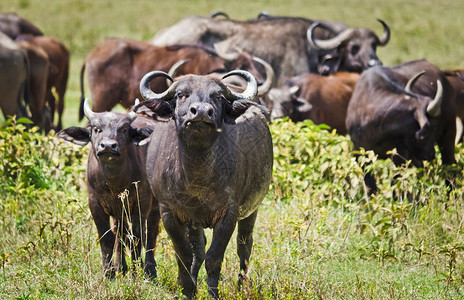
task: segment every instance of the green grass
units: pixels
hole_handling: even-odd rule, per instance
[[[270,190],[260,209],[254,235],[255,239],[250,265],[250,282],[238,293],[236,286],[239,266],[234,236],[227,249],[219,288],[225,299],[455,299],[464,298],[464,233],[463,180],[464,150],[460,144],[456,149],[457,166],[442,167],[439,157],[420,169],[397,168],[389,161],[380,161],[370,152],[363,153],[360,163],[353,160],[349,139],[328,132],[308,122],[296,124],[285,121],[272,124],[275,157],[274,175]],[[87,205],[85,183],[85,160],[87,147],[81,148],[54,138],[25,131],[21,124],[0,129],[0,298],[11,299],[129,299],[172,298],[177,290],[175,255],[166,232],[162,229],[157,243],[158,283],[148,282],[138,273],[106,281],[100,268],[101,260],[96,230]],[[159,29],[172,24],[189,14],[205,15],[219,9],[238,19],[252,18],[263,10],[276,14],[345,21],[349,25],[370,27],[380,33],[381,27],[374,18],[386,20],[392,29],[391,43],[377,52],[386,66],[424,57],[443,68],[464,68],[463,1],[457,1],[341,1],[213,1],[71,1],[8,0],[0,2],[0,11],[15,11],[38,25],[45,33],[59,38],[72,50],[71,71],[64,118],[65,126],[76,125],[79,100],[79,71],[86,54],[105,39],[113,36],[147,40]],[[381,192],[369,201],[365,201],[362,165],[372,164]],[[202,268],[199,278],[199,298],[207,298],[206,275]],[[454,190],[448,191],[443,182],[455,174]]]

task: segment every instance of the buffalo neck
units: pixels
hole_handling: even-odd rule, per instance
[[[232,168],[232,159],[231,159],[226,146],[227,141],[219,137],[210,147],[204,148],[190,147],[179,141],[179,156],[180,164],[182,167],[185,178],[190,183],[194,182],[201,185],[205,184],[207,185],[212,183],[210,182],[217,182],[221,181],[221,175],[225,172],[221,172],[221,168],[230,169]]]
[[[143,177],[139,174],[133,174],[134,170],[133,163],[138,165],[142,162],[138,161],[134,161],[134,159],[137,159],[136,150],[130,145],[129,149],[122,159],[117,162],[109,164],[101,162],[97,157],[94,151],[91,152],[89,159],[89,166],[93,160],[94,167],[89,170],[95,170],[92,172],[98,174],[104,178],[105,186],[111,190],[115,190],[119,193],[126,188],[131,185],[132,181],[135,179],[134,175],[136,176]],[[92,174],[88,174],[91,179]]]

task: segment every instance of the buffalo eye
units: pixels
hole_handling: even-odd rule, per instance
[[[96,134],[101,132],[102,130],[101,129],[97,127],[93,127],[93,132]]]
[[[353,47],[352,45],[351,51],[351,55],[356,55],[359,51],[360,50],[360,46],[358,45],[354,45]]]
[[[187,96],[182,92],[177,92],[176,97],[179,99],[181,99]]]

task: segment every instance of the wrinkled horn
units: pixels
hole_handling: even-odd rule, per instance
[[[258,88],[256,80],[253,75],[246,71],[242,70],[235,70],[228,73],[221,78],[224,79],[230,76],[237,75],[243,78],[247,81],[247,85],[246,90],[241,93],[231,91],[230,89],[226,87],[225,96],[229,101],[233,101],[241,99],[251,101],[256,97]]]
[[[383,46],[384,46],[389,42],[390,36],[390,29],[386,22],[380,19],[377,19],[377,21],[381,23],[384,29],[384,33],[383,34],[380,38],[379,40],[380,44],[378,45]]]
[[[443,97],[443,88],[441,83],[438,79],[437,82],[437,89],[436,94],[433,100],[428,104],[427,108],[427,112],[430,116],[434,117],[438,117],[441,113],[441,105]]]
[[[331,50],[337,48],[341,43],[350,38],[354,31],[354,29],[352,28],[345,29],[345,30],[341,32],[336,36],[331,39],[325,40],[321,40],[317,39],[317,41],[314,37],[314,30],[318,25],[319,27],[321,23],[315,22],[308,28],[307,33],[307,37],[308,41],[313,48],[325,50]]]
[[[179,61],[172,65],[168,72],[168,74],[171,78],[175,78],[177,74],[178,69],[183,65],[189,61],[191,60],[189,59],[182,59],[184,60],[179,60]],[[170,87],[170,86],[172,82],[171,80],[167,78],[166,81],[168,87]]]
[[[422,71],[418,73],[411,78],[410,78],[405,87],[405,91],[408,93],[413,93],[412,90],[413,87],[416,82],[425,72],[426,71]]]
[[[95,114],[91,109],[89,105],[89,101],[87,97],[84,101],[84,114],[90,122],[93,118],[94,118]]]
[[[258,86],[258,96],[262,96],[268,93],[272,86],[274,81],[275,75],[274,71],[271,65],[265,61],[257,57],[253,57],[253,60],[261,64],[265,69],[266,75],[266,79],[264,83],[262,85]]]
[[[171,85],[167,90],[159,94],[152,91],[150,87],[150,83],[154,78],[159,77],[163,77],[168,79],[174,82],[174,80],[166,73],[162,71],[153,71],[144,75],[140,83],[140,92],[144,99],[149,100],[168,100],[172,98],[174,90],[175,84]]]

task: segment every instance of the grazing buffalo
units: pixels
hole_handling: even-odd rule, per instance
[[[365,28],[350,28],[341,22],[319,21],[295,17],[276,17],[268,16],[254,20],[240,21],[224,18],[217,18],[190,16],[169,27],[161,30],[152,38],[151,43],[158,46],[165,46],[179,43],[196,44],[202,44],[225,52],[240,49],[250,54],[261,58],[270,63],[276,74],[277,81],[275,86],[281,86],[287,78],[306,73],[332,74],[338,71],[360,72],[369,67],[382,64],[376,54],[376,47],[386,45],[390,37],[390,29],[386,23],[379,20],[384,28],[384,34],[379,38],[372,30]]]
[[[190,46],[180,45],[165,47],[157,47],[145,42],[126,39],[108,39],[90,52],[85,61],[81,71],[81,93],[84,95],[83,80],[84,72],[86,68],[93,102],[92,110],[99,112],[111,110],[119,102],[123,107],[128,108],[132,106],[136,98],[141,98],[138,86],[143,75],[152,70],[161,70],[166,72],[178,61],[188,59],[189,63],[177,69],[178,74],[207,74],[213,72],[224,72],[236,69],[243,69],[248,70],[258,78],[262,77],[257,68],[257,64],[250,55],[241,52],[227,55],[227,57],[218,55],[214,50],[200,46]],[[155,79],[151,86],[154,91],[161,91],[167,88],[166,80],[161,79]],[[82,96],[79,120],[83,118],[82,107],[84,96]]]
[[[174,245],[178,267],[177,283],[182,287],[184,295],[191,299],[195,294],[198,272],[204,260],[208,278],[207,282],[210,296],[217,298],[221,266],[226,248],[238,221],[237,244],[237,252],[240,259],[240,268],[239,283],[247,272],[253,241],[252,234],[259,206],[268,190],[272,174],[273,154],[271,136],[261,106],[251,101],[257,93],[257,85],[254,77],[245,71],[235,70],[223,76],[239,75],[247,80],[247,88],[241,93],[232,91],[215,76],[186,75],[179,78],[163,93],[154,93],[149,86],[151,80],[156,77],[171,78],[168,74],[158,71],[149,72],[140,83],[142,96],[148,100],[138,105],[151,108],[155,113],[161,107],[160,115],[171,116],[164,122],[159,122],[154,126],[148,150],[147,163],[147,171],[152,191],[159,202],[163,224]],[[203,228],[213,228],[213,235],[210,247],[205,255],[206,240]]]
[[[372,68],[362,73],[357,83],[347,110],[346,125],[355,149],[363,148],[367,150],[372,150],[382,158],[388,157],[387,151],[396,148],[398,154],[393,157],[394,164],[400,164],[407,160],[411,160],[414,166],[422,166],[424,160],[432,160],[435,156],[434,144],[438,144],[441,153],[443,164],[455,164],[454,149],[454,142],[456,133],[454,93],[443,72],[430,63],[424,60],[419,60],[401,64],[391,68],[383,67]],[[375,181],[369,173],[365,179],[369,194],[377,191]]]
[[[15,13],[0,13],[0,32],[2,32],[14,40],[18,35],[23,34],[30,34],[38,36],[43,35],[42,31],[29,21],[21,17]]]
[[[21,41],[14,41],[24,50],[27,55],[29,63],[29,70],[30,100],[29,106],[33,123],[46,132],[50,131],[53,127],[50,109],[46,100],[46,90],[50,64],[47,53],[39,46],[28,41],[20,40]]]
[[[5,118],[15,115],[19,118],[22,117],[29,117],[26,107],[29,102],[30,93],[28,79],[29,81],[29,65],[26,53],[12,40],[6,35],[0,32],[0,103],[0,107]]]
[[[143,265],[146,274],[151,278],[156,278],[156,266],[154,255],[160,217],[158,205],[152,194],[147,180],[145,164],[146,154],[146,140],[151,132],[152,121],[143,117],[136,117],[136,113],[123,114],[112,112],[95,113],[91,110],[86,99],[84,106],[84,112],[90,123],[86,128],[70,127],[59,132],[56,136],[80,145],[85,145],[90,142],[91,146],[89,150],[87,169],[87,184],[90,210],[97,228],[101,249],[103,269],[108,277],[113,277],[116,271],[127,271],[124,249],[125,245],[129,245],[133,260],[137,260],[141,254],[142,245],[145,246],[145,261]],[[113,261],[113,251],[117,252]]]
[[[271,107],[271,117],[272,119],[288,116],[292,121],[296,122],[310,119],[316,124],[327,124],[332,128],[336,129],[339,134],[346,135],[346,129],[345,123],[347,108],[356,83],[359,77],[359,73],[352,73],[340,72],[333,75],[325,76],[308,73],[294,77],[288,80],[283,88],[279,88],[271,89],[268,96]]]
[[[52,123],[53,123],[55,112],[55,105],[57,102],[58,120],[56,130],[58,131],[62,129],[62,116],[64,109],[64,98],[67,86],[69,71],[70,54],[67,48],[56,38],[48,36],[35,36],[28,34],[17,36],[16,41],[20,40],[24,40],[36,45],[43,49],[47,54],[50,66],[49,67],[46,91],[46,98],[45,103],[47,103],[50,109]],[[55,99],[55,97],[52,88],[54,88],[59,99]]]

